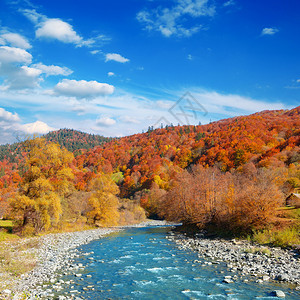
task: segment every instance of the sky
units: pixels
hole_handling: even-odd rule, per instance
[[[151,126],[158,127],[170,124],[204,124],[233,116],[246,115],[262,110],[289,109],[300,105],[300,0],[264,0],[103,0],[53,0],[49,1],[27,0],[0,0],[0,144],[10,143],[36,133],[41,134],[62,128],[69,128],[106,136],[124,136],[145,131]]]

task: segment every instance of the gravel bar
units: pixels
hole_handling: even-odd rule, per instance
[[[82,245],[87,244],[92,241],[102,238],[107,235],[128,228],[144,227],[153,226],[160,226],[173,225],[164,221],[148,220],[138,224],[124,226],[96,229],[83,231],[52,234],[48,234],[39,238],[40,247],[38,251],[37,264],[33,270],[26,274],[21,275],[21,278],[15,279],[12,290],[5,289],[0,292],[0,299],[55,299],[52,289],[45,290],[44,286],[59,285],[59,275],[67,274],[69,272],[76,272],[80,267],[72,263],[74,259],[83,254],[76,248]],[[74,297],[64,299],[75,299]],[[91,252],[85,255],[93,254]]]
[[[229,274],[238,273],[246,282],[251,275],[256,282],[261,283],[264,281],[273,280],[291,284],[296,290],[300,290],[300,261],[299,252],[295,250],[288,250],[275,247],[267,247],[258,245],[254,245],[246,241],[235,240],[213,239],[205,238],[204,234],[196,234],[195,237],[190,237],[185,234],[174,232],[170,232],[168,236],[169,240],[174,242],[182,249],[189,249],[198,252],[198,257],[215,264],[226,263]]]

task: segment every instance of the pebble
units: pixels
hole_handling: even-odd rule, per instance
[[[174,242],[178,245],[179,249],[189,249],[198,253],[199,259],[206,259],[206,262],[202,262],[201,266],[207,266],[210,262],[212,263],[221,261],[226,264],[229,272],[233,272],[243,276],[248,276],[250,275],[257,278],[256,282],[274,280],[286,282],[300,286],[300,274],[299,270],[300,260],[299,253],[295,250],[289,250],[276,247],[263,247],[259,245],[253,245],[247,241],[230,241],[222,239],[213,239],[205,238],[204,235],[198,234],[193,238],[181,233],[174,232],[168,235],[167,239]],[[232,279],[230,277],[224,279]]]

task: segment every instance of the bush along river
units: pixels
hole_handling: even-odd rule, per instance
[[[292,284],[288,282],[271,280],[271,274],[262,276],[250,272],[246,274],[243,270],[228,264],[224,253],[231,254],[227,248],[220,251],[224,258],[201,254],[201,249],[209,249],[214,253],[218,246],[212,244],[208,241],[205,245],[195,239],[190,239],[181,234],[170,232],[171,226],[150,226],[126,228],[80,246],[75,249],[71,259],[65,261],[65,265],[61,269],[48,283],[44,283],[35,289],[35,296],[46,299],[158,299],[277,299],[281,297],[287,299],[300,299],[300,292],[297,288],[297,280]],[[293,258],[294,265],[299,267],[299,258]],[[299,276],[299,269],[295,268],[295,277]],[[255,261],[255,254],[245,253],[254,256]],[[243,246],[233,245],[241,248]],[[211,252],[205,250],[206,254]]]

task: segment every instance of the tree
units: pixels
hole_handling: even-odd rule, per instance
[[[58,222],[61,214],[61,201],[64,196],[70,192],[73,186],[72,180],[74,176],[70,165],[74,159],[73,154],[62,148],[58,144],[52,143],[47,143],[43,138],[35,138],[37,139],[27,140],[24,144],[27,155],[25,159],[24,166],[25,172],[23,176],[23,181],[18,191],[14,197],[9,200],[12,207],[13,214],[19,221],[21,228],[28,226],[33,227],[35,232],[49,229],[50,226]]]
[[[91,189],[94,191],[88,201],[91,209],[87,214],[88,217],[92,223],[97,225],[104,226],[113,226],[118,224],[119,218],[119,214],[118,210],[119,206],[119,201],[116,195],[119,194],[119,189],[118,187],[108,174],[102,174],[95,178],[91,184]]]

